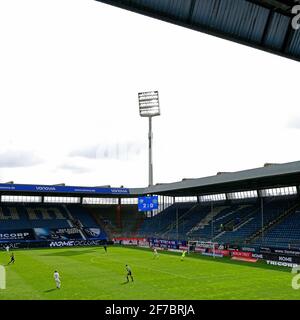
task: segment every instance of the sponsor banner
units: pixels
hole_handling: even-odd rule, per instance
[[[292,263],[296,264],[300,264],[300,257],[292,256],[281,255],[275,254],[263,254],[265,260],[275,261],[282,262]]]
[[[115,243],[118,243],[124,245],[131,245],[143,247],[149,247],[149,243],[146,238],[132,238],[118,237],[113,239]]]
[[[20,240],[20,242],[6,242],[4,245],[4,246],[9,245],[11,249],[15,249],[30,248],[43,248],[48,247],[48,242],[46,241],[32,241]]]
[[[238,261],[250,262],[255,263],[257,262],[257,259],[252,258],[248,257],[238,256],[234,256],[230,259]]]
[[[201,242],[202,241],[198,242],[196,247],[203,248],[207,248],[205,249],[209,248],[213,248],[214,246],[216,247],[219,245],[209,242],[205,242],[203,241]]]
[[[182,253],[182,250],[178,249],[169,249],[171,248],[167,249],[168,251],[173,252]]]
[[[229,250],[222,250],[216,249],[213,251],[217,254],[221,254],[223,256],[230,256],[230,254]]]
[[[198,253],[202,253],[207,251],[207,249],[199,247],[196,247],[194,251]]]
[[[139,247],[144,248],[149,248],[150,246],[149,242],[147,242],[145,243],[139,244]]]
[[[181,246],[186,246],[187,244],[187,242],[186,241],[168,240],[152,238],[150,238],[149,241],[151,246],[159,247],[167,249],[178,249],[180,245]]]
[[[90,239],[105,239],[107,238],[105,233],[99,228],[85,228],[83,229],[86,236]]]
[[[35,235],[38,240],[65,240],[82,239],[79,229],[75,228],[62,228],[58,229],[40,228],[34,228]]]
[[[239,249],[240,248],[236,246],[236,247],[229,245],[227,249],[230,251],[238,251]]]
[[[272,249],[268,247],[260,247],[260,252],[263,253],[271,253],[272,251]]]
[[[71,240],[69,241],[52,241],[48,243],[48,246],[51,247],[66,247],[83,246],[91,246],[102,245],[104,242],[101,240]]]
[[[15,249],[21,248],[20,247],[20,243],[18,242],[4,242],[6,243],[1,243],[2,249],[5,250],[6,250],[6,246],[9,246],[10,250]]]
[[[299,256],[300,258],[300,251],[291,250],[281,249],[274,249],[274,253],[286,255],[291,256]]]
[[[252,252],[248,252],[236,251],[232,251],[232,256],[237,257],[252,258]]]
[[[188,251],[188,246],[179,246],[179,252],[180,250],[183,251]]]
[[[4,191],[27,192],[50,193],[71,193],[94,194],[129,194],[129,188],[101,188],[87,187],[65,186],[59,186],[41,185],[37,185],[5,184],[0,184],[0,191]]]
[[[291,256],[299,256],[300,258],[300,250],[299,250],[295,248],[291,249],[283,248],[278,248],[264,247],[260,247],[260,252],[263,253],[270,253],[281,254]]]
[[[149,248],[150,247],[150,243],[149,243],[148,239],[141,239],[143,240],[139,240],[138,245],[140,247],[148,247]]]
[[[256,252],[256,249],[251,247],[241,247],[241,251],[248,252],[252,252],[252,253]]]
[[[162,251],[167,250],[169,250],[162,247],[157,247],[155,246],[156,249]],[[152,248],[153,248],[153,247],[152,246]]]
[[[0,241],[17,240],[35,240],[35,237],[33,232],[32,229],[21,229],[16,231],[12,230],[1,230],[0,235]]]
[[[116,237],[118,238],[113,238],[113,241],[117,242],[122,241],[130,241],[135,242],[139,241],[146,242],[147,240],[147,238],[131,237]]]
[[[214,257],[223,258],[223,255],[221,254],[216,254],[215,252],[215,254],[212,252],[203,252],[202,255],[206,256],[210,256]]]
[[[261,253],[257,254],[259,253],[252,253],[252,258],[257,259],[264,259],[264,255]]]
[[[7,245],[9,245],[11,249],[32,248],[37,248],[56,247],[63,247],[84,246],[97,246],[106,244],[108,243],[104,240],[80,240],[58,241],[27,241],[21,240],[18,242],[5,242],[1,243],[2,248],[3,248]]]
[[[287,267],[292,268],[297,267],[300,265],[296,263],[287,262],[277,261],[270,260],[266,260],[266,263],[269,265],[271,265],[283,267]]]
[[[299,251],[295,249],[291,250],[292,249],[276,248],[270,248],[270,251],[273,253],[277,254],[281,254],[291,256],[299,256],[300,258],[300,251]]]

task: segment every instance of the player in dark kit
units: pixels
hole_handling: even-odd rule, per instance
[[[131,268],[127,265],[126,264],[127,278],[127,284],[129,281],[129,276],[131,278],[132,282],[134,281],[133,278]]]
[[[14,264],[15,260],[13,252],[11,255],[11,259],[9,263],[8,262],[8,266],[11,262],[12,263]]]
[[[107,246],[105,244],[104,247],[105,253],[107,253]]]

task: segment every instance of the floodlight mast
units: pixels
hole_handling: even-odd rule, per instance
[[[147,92],[142,92],[138,94],[139,102],[139,106],[140,116],[143,117],[148,117],[149,119],[149,130],[148,134],[149,148],[149,186],[153,186],[153,165],[152,150],[153,142],[152,121],[152,117],[161,115],[160,114],[159,97],[158,91],[151,91]]]
[[[152,118],[150,115],[149,120],[149,130],[148,134],[149,148],[149,182],[149,186],[152,186],[153,184],[153,166],[152,149],[153,138],[152,125]]]

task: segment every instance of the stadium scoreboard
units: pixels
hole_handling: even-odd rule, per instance
[[[153,210],[158,209],[158,196],[146,196],[142,197],[138,197],[138,210],[141,211],[149,211]]]

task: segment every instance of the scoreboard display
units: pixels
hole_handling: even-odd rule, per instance
[[[139,197],[138,200],[138,210],[141,211],[149,211],[153,210],[158,209],[158,196],[145,196],[143,197]]]

